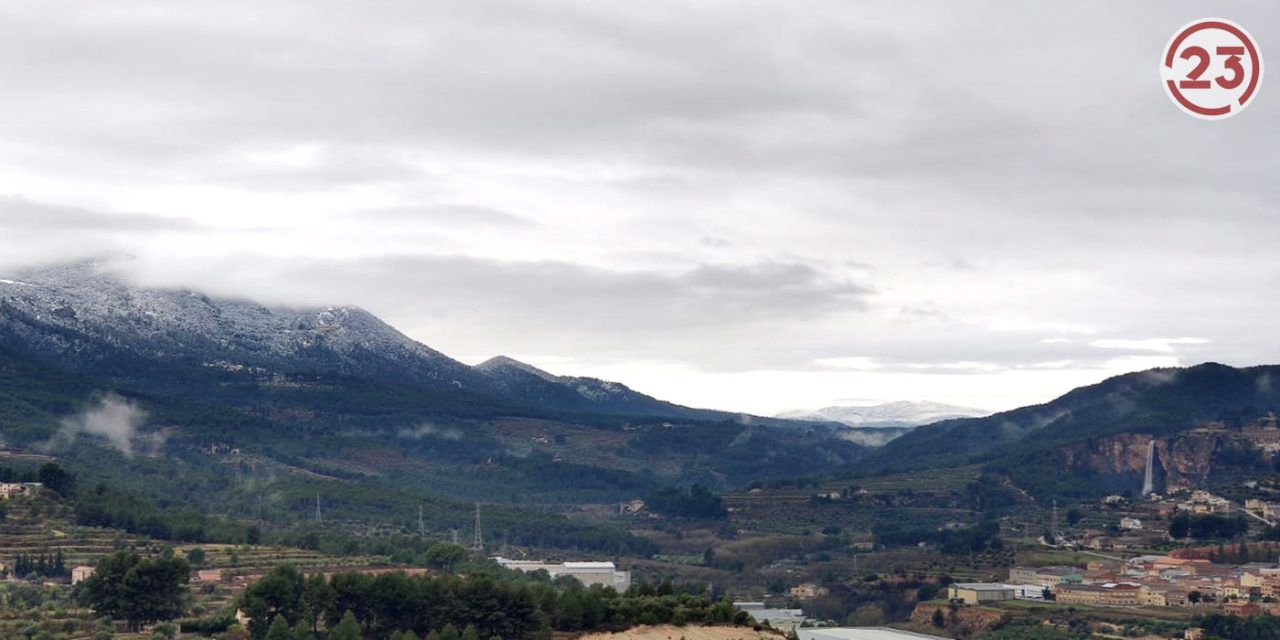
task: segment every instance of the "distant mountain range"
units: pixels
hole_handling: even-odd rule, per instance
[[[986,411],[927,401],[897,401],[865,406],[832,406],[810,411],[794,411],[778,414],[779,418],[840,423],[855,428],[892,428],[915,427],[951,419],[980,417],[990,414]]]
[[[900,402],[868,407],[834,407],[767,418],[679,406],[600,379],[556,375],[504,356],[470,367],[400,333],[368,312],[354,307],[282,308],[184,290],[137,287],[90,261],[6,274],[0,281],[0,446],[53,450],[94,477],[110,476],[171,498],[177,484],[141,481],[159,474],[186,474],[182,498],[233,509],[250,509],[236,483],[253,481],[283,490],[303,513],[319,484],[353,482],[409,503],[422,491],[472,499],[582,503],[639,497],[666,483],[699,482],[720,488],[803,474],[854,476],[930,468],[980,465],[1033,496],[1088,496],[1139,489],[1149,449],[1161,488],[1204,486],[1267,472],[1273,464],[1251,438],[1250,426],[1280,407],[1280,366],[1234,368],[1218,364],[1128,374],[1073,391],[1051,402],[979,418],[980,411],[935,403]],[[253,461],[231,467],[209,452],[231,448]],[[134,457],[103,466],[103,446],[111,445]],[[375,511],[380,503],[363,496],[348,503],[353,514]],[[121,414],[136,422],[117,428],[106,419]],[[103,414],[74,417],[98,404]]]
[[[284,308],[186,290],[137,287],[95,262],[84,261],[0,276],[0,448],[53,452],[90,480],[114,480],[167,501],[198,500],[218,509],[249,510],[250,495],[235,489],[245,482],[295,501],[290,507],[304,513],[316,492],[334,492],[333,483],[358,486],[369,494],[345,503],[352,517],[378,516],[392,497],[406,504],[425,494],[472,500],[577,504],[639,498],[664,485],[697,482],[720,488],[785,477],[802,467],[814,472],[849,464],[866,453],[867,445],[842,436],[839,426],[692,408],[655,399],[617,382],[553,374],[501,355],[472,367],[413,340],[364,310],[348,306]],[[184,478],[182,483],[149,482],[159,474]],[[241,463],[232,465],[224,452],[237,450]]]

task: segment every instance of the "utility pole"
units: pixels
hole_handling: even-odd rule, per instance
[[[1051,544],[1056,545],[1059,537],[1058,532],[1057,507],[1057,502],[1055,498],[1052,502],[1052,510],[1051,533],[1052,537]]]
[[[423,516],[423,508],[421,504],[419,507],[419,516],[418,520],[420,537],[425,537],[425,526]]]
[[[476,502],[475,509],[475,516],[473,550],[479,551],[483,551],[482,523],[481,520],[480,504]]]
[[[315,517],[317,526],[322,524],[320,496],[317,491],[316,498],[316,506]]]

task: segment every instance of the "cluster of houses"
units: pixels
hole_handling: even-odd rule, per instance
[[[1245,510],[1271,522],[1275,522],[1280,519],[1280,503],[1270,502],[1259,499],[1248,499],[1245,503]]]
[[[1118,566],[1092,562],[1085,569],[1062,566],[1040,567],[1016,567],[1011,569],[1008,583],[959,583],[950,585],[948,596],[955,601],[974,605],[1017,599],[1038,600],[1050,596],[1060,603],[1120,607],[1146,606],[1169,607],[1195,605],[1202,602],[1220,602],[1227,611],[1241,615],[1280,614],[1280,606],[1258,601],[1280,601],[1280,565],[1272,563],[1251,563],[1240,565],[1217,564],[1204,559],[1194,559],[1165,556],[1138,556]]]
[[[1164,517],[1176,511],[1194,514],[1221,514],[1230,513],[1233,509],[1232,503],[1225,498],[1215,495],[1203,490],[1195,490],[1188,499],[1181,501],[1166,501],[1159,506],[1159,513]]]

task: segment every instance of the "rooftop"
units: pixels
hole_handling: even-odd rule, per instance
[[[1008,586],[1000,583],[956,583],[950,586],[958,588],[977,591],[998,591],[1012,589]]]
[[[945,640],[943,637],[898,630],[885,627],[864,627],[862,628],[797,628],[796,632],[801,640]]]

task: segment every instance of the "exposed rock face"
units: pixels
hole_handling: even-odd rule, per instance
[[[933,616],[936,611],[941,610],[949,628],[954,632],[958,631],[965,634],[984,631],[1004,621],[1006,615],[1001,612],[973,607],[961,607],[953,609],[948,606],[929,603],[918,603],[910,616],[910,623],[917,629],[923,632],[939,632],[933,625]]]
[[[1136,493],[1142,488],[1149,443],[1155,439],[1154,474],[1156,492],[1166,492],[1203,487],[1213,473],[1215,456],[1233,436],[1232,432],[1204,429],[1198,429],[1168,437],[1157,437],[1145,434],[1120,434],[1063,448],[1064,461],[1067,468],[1076,473],[1091,473],[1111,480],[1110,485],[1117,491],[1129,489]]]

